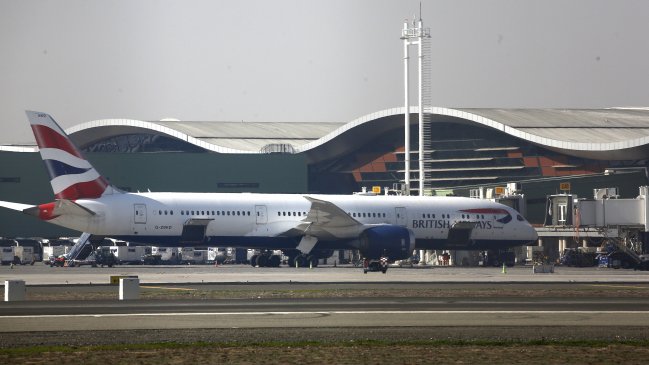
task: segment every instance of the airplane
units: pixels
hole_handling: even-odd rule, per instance
[[[55,198],[53,202],[35,205],[0,201],[0,206],[22,212],[47,222],[90,234],[94,237],[104,237],[159,246],[227,246],[285,251],[291,265],[297,261],[303,266],[338,249],[357,249],[366,260],[381,262],[383,272],[387,270],[385,262],[409,258],[415,249],[450,249],[475,250],[498,249],[533,243],[537,238],[537,233],[527,220],[512,208],[492,201],[461,197],[282,194],[228,193],[124,192],[111,185],[89,162],[50,115],[40,112],[26,111],[27,115],[50,179]],[[268,262],[278,265],[277,257],[264,256],[259,262],[262,267]]]

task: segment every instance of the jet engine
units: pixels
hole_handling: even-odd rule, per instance
[[[359,248],[360,253],[366,258],[371,259],[378,259],[382,257],[387,257],[393,260],[405,259],[411,256],[415,246],[415,239],[414,232],[404,227],[389,225],[382,225],[369,228],[362,232],[359,238],[360,243]]]

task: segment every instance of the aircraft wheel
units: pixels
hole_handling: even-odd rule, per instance
[[[268,266],[271,267],[279,267],[281,263],[281,259],[280,256],[276,255],[272,255],[268,261]]]
[[[295,259],[297,262],[299,267],[307,267],[308,265],[307,259],[304,255],[300,255],[295,258]]]
[[[312,267],[317,267],[318,265],[318,261],[319,261],[318,257],[311,255],[310,254],[307,258],[306,265],[310,265]]]
[[[260,256],[258,255],[253,255],[250,260],[250,263],[252,267],[255,267],[257,264],[257,258]]]
[[[260,267],[267,267],[269,259],[268,256],[264,255],[259,255],[256,260],[256,265]]]

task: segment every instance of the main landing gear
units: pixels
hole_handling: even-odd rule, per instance
[[[312,255],[299,254],[295,256],[289,256],[288,261],[288,266],[293,267],[317,267],[319,259],[316,256]]]
[[[272,252],[263,252],[259,254],[256,254],[251,257],[250,262],[251,266],[256,267],[279,267],[281,263],[281,255],[275,254],[271,251]]]

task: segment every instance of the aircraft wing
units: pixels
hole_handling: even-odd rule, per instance
[[[317,199],[306,196],[304,197],[312,203],[311,208],[307,215],[305,221],[312,222],[312,224],[316,226],[329,228],[342,227],[350,227],[360,225],[362,224],[350,216],[344,211],[334,204],[328,201]]]
[[[356,238],[363,229],[364,225],[351,217],[343,210],[331,202],[306,196],[305,199],[309,200],[312,204],[306,218],[296,227],[282,234],[282,236],[310,236],[322,240],[326,240],[352,238]]]
[[[0,201],[0,207],[2,207],[18,211],[23,211],[27,209],[35,207],[36,206],[32,205],[17,203],[10,202]]]

